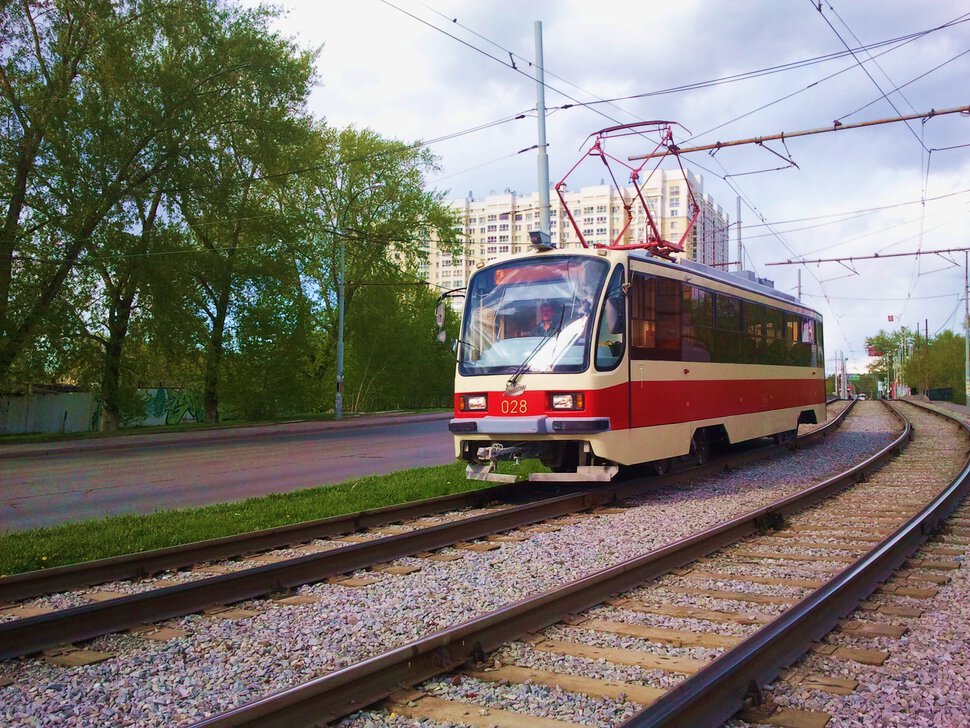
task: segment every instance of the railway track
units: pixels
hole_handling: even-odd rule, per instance
[[[486,508],[494,500],[521,497],[522,487],[503,485],[483,490],[205,542],[0,579],[0,603],[7,603],[0,626],[0,659],[10,659],[187,614],[220,608],[246,600],[273,594],[283,597],[298,586],[344,575],[405,557],[422,554],[435,559],[434,551],[611,504],[642,494],[644,490],[742,465],[792,447],[789,442],[723,458],[700,467],[661,478],[640,478],[606,486],[600,485],[526,503]],[[92,602],[48,612],[25,600],[56,591],[135,577],[245,555],[252,559],[229,566],[215,564],[200,568],[217,575],[183,583],[162,582],[160,587],[127,594],[111,589],[87,593]],[[795,446],[805,445],[828,434],[849,412],[854,401],[830,422],[799,437]],[[478,512],[431,526],[421,520],[458,508],[476,508]],[[278,556],[259,552],[269,548],[292,547],[303,543],[303,554]],[[331,538],[330,545],[306,544],[309,539]],[[367,529],[384,529],[378,536]]]
[[[390,715],[490,726],[565,726],[592,703],[611,713],[622,726],[717,725],[743,709],[742,718],[784,726],[824,726],[829,717],[815,713],[774,711],[758,706],[762,687],[833,629],[860,638],[901,636],[906,628],[892,621],[909,613],[906,607],[874,606],[864,601],[876,590],[893,597],[929,598],[959,562],[929,550],[915,560],[909,557],[961,502],[970,484],[966,427],[912,405],[899,405],[915,423],[916,438],[909,426],[897,440],[855,468],[804,491],[665,547],[295,687],[200,722],[200,726],[315,725],[375,704],[385,712],[350,720],[349,725],[381,724]],[[888,657],[884,650],[816,645],[831,658],[875,663]],[[850,682],[831,675],[797,675],[822,690],[851,690]],[[559,712],[535,707],[544,698],[557,704]]]

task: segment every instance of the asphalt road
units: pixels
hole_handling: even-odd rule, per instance
[[[342,427],[323,430],[299,426],[277,426],[266,432],[242,431],[234,438],[221,434],[180,439],[147,447],[119,438],[115,447],[103,441],[55,448],[48,452],[0,453],[0,533],[124,513],[143,513],[230,501],[300,489],[366,475],[382,474],[408,468],[444,464],[455,461],[447,417],[412,421],[402,418],[389,423],[364,426],[351,422]]]

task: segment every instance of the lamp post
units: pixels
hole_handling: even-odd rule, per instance
[[[342,400],[344,377],[344,316],[346,263],[345,242],[341,231],[340,234],[338,280],[338,326],[336,387],[335,404],[335,419],[339,421],[342,417]]]
[[[335,226],[335,233],[339,239],[338,294],[338,330],[337,353],[335,409],[335,419],[339,421],[342,417],[343,405],[344,365],[344,332],[345,298],[346,258],[346,246],[343,227],[338,222]],[[376,183],[360,189],[352,195],[346,206],[343,217],[346,217],[346,211],[355,203],[362,194],[370,192],[383,186],[383,183]]]

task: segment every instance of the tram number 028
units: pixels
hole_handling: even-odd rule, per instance
[[[526,414],[528,411],[527,403],[525,399],[503,399],[500,406],[502,414]]]

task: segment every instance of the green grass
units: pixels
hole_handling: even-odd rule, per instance
[[[449,465],[401,471],[387,475],[370,476],[333,485],[203,507],[172,511],[161,511],[148,515],[124,515],[0,535],[0,576],[171,546],[348,513],[487,487],[493,483],[466,480],[463,462]],[[524,477],[530,472],[544,469],[536,460],[517,466],[501,463],[500,472],[514,472]]]

